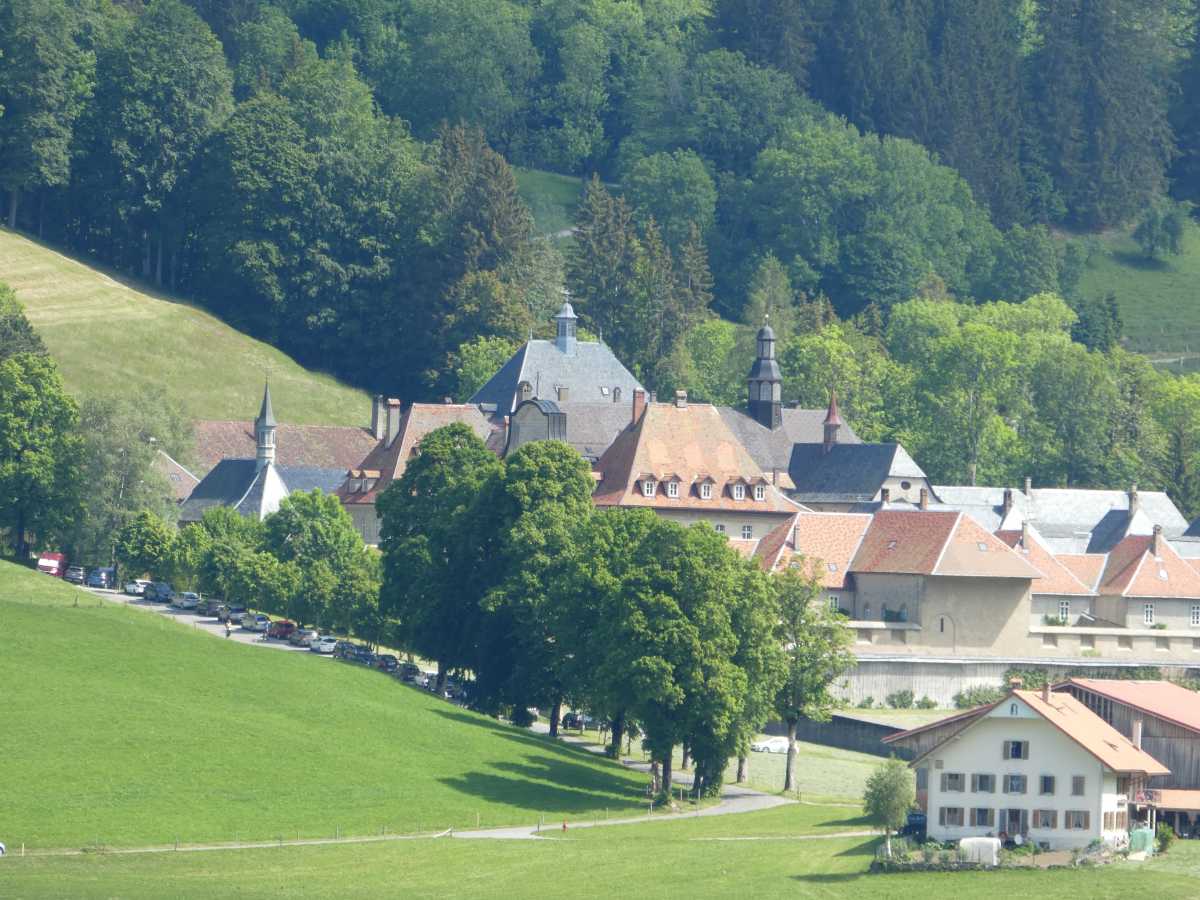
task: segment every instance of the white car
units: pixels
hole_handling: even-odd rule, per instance
[[[266,632],[270,626],[271,622],[268,616],[261,614],[256,614],[247,612],[241,619],[241,627],[246,630],[256,632]]]
[[[125,594],[132,596],[143,596],[146,586],[151,582],[147,579],[135,579],[125,584],[124,589]]]
[[[324,654],[332,654],[338,642],[334,637],[323,636],[310,643],[310,650],[317,653]]]
[[[180,609],[189,610],[194,609],[199,605],[200,599],[199,594],[192,592],[181,592],[174,597],[171,602],[171,606]]]
[[[788,740],[786,737],[776,736],[753,742],[750,749],[755,752],[778,753],[786,753],[788,750]]]

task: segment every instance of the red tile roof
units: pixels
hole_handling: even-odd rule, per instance
[[[959,512],[924,510],[882,510],[876,513],[851,564],[851,572],[938,575],[954,577],[1037,578],[1043,574],[1011,550],[1009,546],[988,532],[972,518]]]
[[[1171,772],[1148,753],[1134,746],[1128,739],[1070,694],[1051,693],[1049,702],[1043,700],[1040,691],[1015,690],[1011,693],[1115,772],[1137,772],[1149,775],[1165,775]]]
[[[1057,554],[1055,560],[1069,571],[1093,593],[1097,591],[1107,558],[1105,554]]]
[[[1179,556],[1166,540],[1150,535],[1136,535],[1123,538],[1108,554],[1099,593],[1129,597],[1174,598],[1200,599],[1200,573]]]
[[[885,743],[895,743],[922,732],[956,722],[966,723],[922,755],[923,759],[986,717],[989,712],[1015,697],[1114,772],[1133,772],[1151,775],[1167,775],[1169,770],[1149,754],[1133,745],[1130,741],[1069,693],[1051,693],[1049,702],[1043,701],[1041,692],[1017,689],[1011,691],[997,702],[948,717],[933,723],[886,737]]]
[[[1157,680],[1148,681],[1080,678],[1071,678],[1056,687],[1056,691],[1074,685],[1193,731],[1200,734],[1200,694],[1172,682]]]
[[[1023,531],[1017,530],[996,532],[996,536],[1041,572],[1042,576],[1032,582],[1032,593],[1037,594],[1064,595],[1093,595],[1094,591],[1077,577],[1073,571],[1062,564],[1042,542],[1035,529],[1028,527],[1027,539],[1023,539]]]
[[[649,403],[637,423],[625,428],[594,466],[602,475],[593,497],[597,506],[646,507],[663,510],[673,509],[737,511],[750,513],[791,514],[801,508],[777,491],[722,419],[715,407],[707,404],[676,405],[663,403]],[[660,484],[652,497],[643,496],[642,481],[650,476],[660,483],[674,476],[681,479],[678,497],[670,498]],[[710,500],[700,497],[699,484],[707,477],[714,481]],[[734,499],[732,486],[739,481],[747,484],[743,500]],[[755,501],[753,484],[765,484],[765,500]]]
[[[376,443],[367,455],[348,468],[377,472],[375,485],[368,491],[350,492],[347,480],[338,490],[338,496],[345,505],[373,504],[379,494],[395,480],[402,476],[408,461],[415,453],[421,440],[430,432],[444,426],[457,423],[467,424],[485,442],[491,437],[495,428],[476,405],[468,404],[443,404],[413,403],[404,414],[396,438],[388,448],[382,440]]]
[[[279,424],[276,430],[276,463],[282,466],[301,466],[323,468],[351,468],[359,465],[377,442],[368,429],[348,426],[316,426]],[[253,422],[201,420],[194,423],[197,475],[202,477],[224,458],[253,459],[256,455],[256,440]]]
[[[764,537],[757,554],[768,571],[781,571],[803,560],[803,568],[806,575],[819,577],[823,587],[831,589],[843,589],[850,565],[872,521],[871,514],[807,512],[797,514]]]

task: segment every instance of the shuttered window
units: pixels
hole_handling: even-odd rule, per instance
[[[1086,780],[1084,776],[1077,776],[1072,776],[1072,796],[1083,796],[1085,793],[1085,786]]]
[[[974,827],[994,827],[995,821],[995,810],[990,808],[972,808],[970,811],[970,825]]]
[[[1053,795],[1055,792],[1055,777],[1044,775],[1039,777],[1039,793],[1043,795]]]
[[[962,827],[964,818],[963,815],[963,809],[960,807],[939,807],[939,825],[950,827]]]
[[[1057,829],[1057,810],[1035,810],[1033,813],[1033,828],[1042,830],[1047,829]]]
[[[942,772],[940,779],[940,788],[942,792],[963,792],[965,789],[965,777],[964,773],[948,773]]]
[[[1089,811],[1069,810],[1064,813],[1064,827],[1069,830],[1086,830],[1090,828],[1090,815]]]
[[[1025,775],[1009,774],[1004,777],[1003,793],[1016,794],[1025,794],[1027,789],[1027,779]]]
[[[992,774],[981,774],[972,774],[971,779],[971,791],[977,793],[995,793],[995,776]]]
[[[1003,748],[1003,759],[1029,759],[1029,741],[1005,740]]]

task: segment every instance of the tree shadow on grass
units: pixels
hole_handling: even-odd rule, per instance
[[[883,841],[882,837],[868,839],[861,843],[843,850],[835,854],[836,857],[858,857],[863,856],[874,857],[878,845]]]
[[[591,767],[568,761],[541,757],[525,756],[526,764],[505,761],[492,764],[494,768],[527,779],[571,785],[575,788],[604,796],[611,802],[635,801],[641,798],[641,791],[627,780],[615,778],[613,771]]]
[[[1126,251],[1114,251],[1111,255],[1114,260],[1124,266],[1142,271],[1155,272],[1169,271],[1173,268],[1170,263],[1162,258],[1148,257],[1141,253]]]
[[[479,772],[470,772],[463,775],[440,778],[441,783],[455,790],[492,804],[528,809],[531,817],[539,811],[558,813],[592,813],[620,804],[623,798],[561,783],[550,784],[523,777],[515,777]]]
[[[459,723],[489,730],[509,740],[550,753],[566,757],[591,759],[599,761],[606,758],[573,744],[552,739],[547,735],[530,732],[497,721],[481,714],[472,714],[456,709],[435,709],[436,714]]]
[[[858,817],[823,821],[815,824],[819,827],[840,828],[865,828],[871,825],[870,819],[866,815]]]
[[[790,876],[791,880],[800,882],[818,884],[841,884],[855,881],[865,876],[864,873],[813,873],[815,874],[797,875]]]

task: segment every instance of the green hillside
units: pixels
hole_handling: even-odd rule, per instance
[[[281,421],[298,424],[364,424],[369,415],[366,395],[328,376],[308,371],[279,350],[239,332],[208,313],[126,278],[82,263],[12,231],[0,227],[0,279],[12,287],[59,366],[69,389],[79,397],[92,392],[118,391],[132,385],[162,384],[193,418],[249,419],[257,412],[265,374],[270,376],[275,412]]]
[[[317,847],[289,847],[231,852],[171,853],[8,859],[0,865],[0,891],[16,897],[129,898],[317,897],[496,898],[607,896],[647,898],[798,898],[802,900],[893,900],[917,896],[926,900],[1008,900],[1013,896],[1057,900],[1121,900],[1131,897],[1177,900],[1195,898],[1200,849],[1194,841],[1179,841],[1167,856],[1148,862],[1047,870],[1011,869],[992,872],[867,874],[879,839],[866,836],[814,839],[818,835],[866,829],[853,810],[792,806],[756,813],[572,831],[549,840],[427,840]]]
[[[309,654],[285,653],[215,639],[154,615],[107,601],[27,569],[0,562],[0,684],[5,685],[0,750],[4,770],[0,838],[11,847],[116,846],[184,842],[360,835],[472,826],[526,823],[545,813],[548,818],[639,809],[645,778],[595,756],[455,707],[377,672]]]
[[[1157,260],[1147,259],[1126,231],[1084,239],[1096,246],[1080,283],[1082,295],[1102,297],[1112,290],[1117,297],[1129,349],[1149,355],[1161,365],[1169,366],[1175,371],[1200,368],[1200,229],[1193,225],[1186,236],[1184,255]]]
[[[520,195],[533,213],[537,233],[544,236],[559,236],[573,226],[574,218],[583,190],[583,181],[577,177],[562,175],[541,170],[514,167]]]

